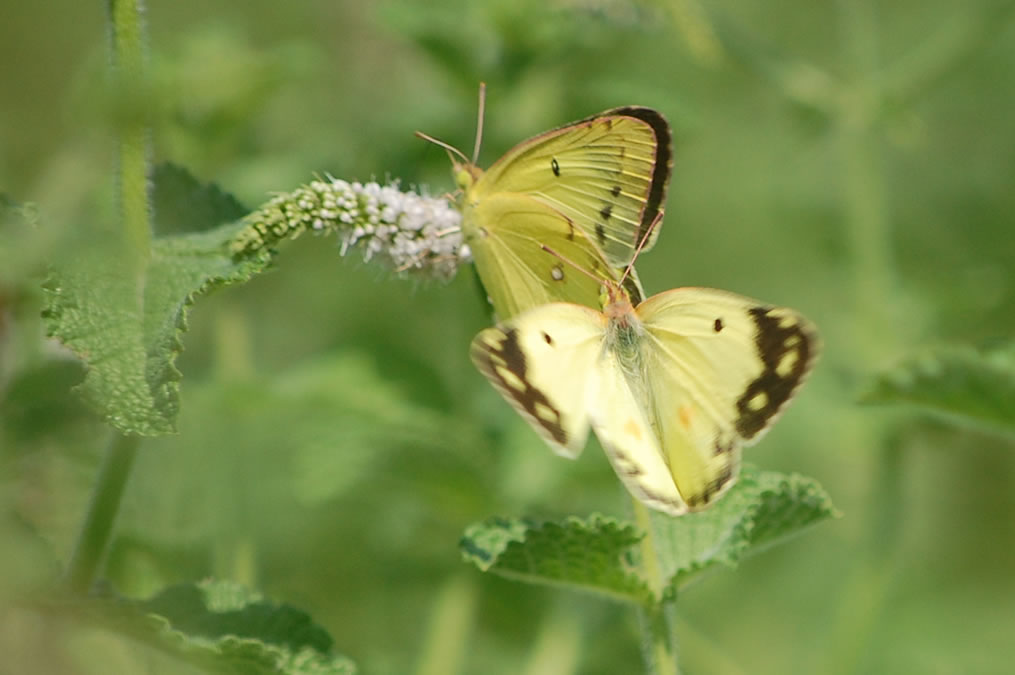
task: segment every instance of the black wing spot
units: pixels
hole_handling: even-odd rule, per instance
[[[719,456],[731,453],[735,448],[735,441],[732,437],[724,441],[721,437],[717,436],[713,442],[713,456]]]
[[[527,376],[527,362],[519,341],[517,330],[508,329],[503,332],[499,343],[482,345],[476,352],[477,365],[484,374],[496,382],[499,389],[517,403],[530,419],[535,421],[556,442],[565,446],[569,440],[564,428],[562,414],[538,388],[532,385]],[[524,389],[518,389],[517,384],[506,380],[499,370],[500,366],[504,368],[522,383]],[[548,420],[545,413],[548,409],[553,414],[554,420]],[[548,334],[543,333],[544,340],[553,340]]]
[[[716,318],[714,322],[713,327],[715,333],[720,333],[724,327],[724,323],[721,318]]]
[[[770,307],[755,307],[748,310],[755,325],[754,337],[757,354],[763,362],[763,370],[756,379],[751,382],[735,404],[739,416],[735,423],[738,432],[744,439],[750,439],[766,428],[787,401],[791,398],[809,370],[815,355],[815,343],[802,320],[785,322],[786,312]],[[780,373],[779,366],[793,352],[795,356],[788,372]],[[765,404],[757,408],[758,401]]]
[[[732,466],[726,465],[718,476],[707,484],[702,492],[698,494],[688,495],[686,502],[691,509],[701,509],[708,505],[734,478]]]
[[[553,346],[554,342],[552,338],[548,333],[544,332],[542,332],[542,336],[544,340],[548,345]]]
[[[612,205],[608,204],[601,209],[600,214],[604,221],[609,220],[612,214]]]
[[[621,191],[621,187],[619,185],[615,185],[611,190],[610,192],[613,197],[618,197]]]
[[[606,236],[605,227],[602,223],[597,223],[595,226],[595,230],[596,236],[601,246],[606,243]]]
[[[558,177],[561,175],[560,171],[560,167],[558,162],[556,158],[551,158],[551,168],[554,175]]]

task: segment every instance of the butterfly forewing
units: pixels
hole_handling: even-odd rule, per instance
[[[663,209],[672,161],[670,129],[664,117],[649,108],[629,107],[611,110],[548,132],[520,144],[492,166],[475,187],[478,199],[482,200],[483,194],[503,191],[530,195],[561,213],[588,235],[614,267],[621,267],[630,262],[639,243]],[[656,229],[645,248],[650,248]]]
[[[589,425],[586,403],[590,379],[602,344],[603,325],[602,314],[578,305],[558,303],[540,306],[496,327],[481,331],[471,344],[471,357],[477,368],[559,454],[574,458],[580,453],[586,442]]]
[[[699,288],[683,288],[661,293],[644,302],[637,310],[647,332],[643,348],[654,417],[671,472],[683,497],[692,509],[705,507],[730,485],[738,470],[741,445],[755,441],[770,426],[808,374],[817,352],[814,329],[804,318],[789,309],[777,308],[728,292]]]

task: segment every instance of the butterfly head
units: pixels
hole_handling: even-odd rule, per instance
[[[620,319],[630,316],[634,310],[630,294],[621,284],[611,279],[603,279],[603,292],[600,297],[600,301],[603,313],[608,319]]]
[[[480,168],[473,163],[466,161],[458,161],[453,158],[453,171],[455,183],[458,189],[464,192],[468,192],[471,187],[477,183],[483,172]]]

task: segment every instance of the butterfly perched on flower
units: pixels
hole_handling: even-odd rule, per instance
[[[548,302],[565,301],[592,307],[599,305],[601,281],[576,272],[542,247],[547,246],[604,279],[618,281],[643,239],[663,212],[672,159],[670,127],[663,116],[653,109],[635,106],[617,108],[550,130],[520,143],[485,171],[476,165],[482,126],[483,94],[481,89],[479,126],[475,151],[471,160],[447,144],[420,133],[416,134],[451,151],[455,177],[461,195],[462,229],[480,279],[498,317],[504,319]],[[625,289],[637,301],[644,295],[635,274],[624,277]]]

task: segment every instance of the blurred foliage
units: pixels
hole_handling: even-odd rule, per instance
[[[1011,435],[1015,432],[1015,341],[989,350],[978,350],[968,347],[938,348],[919,355],[878,376],[863,397],[863,401],[879,403],[897,402],[914,404],[955,421]]]
[[[156,218],[165,213],[178,240],[325,172],[350,180],[392,176],[439,194],[453,187],[445,154],[411,136],[417,128],[468,148],[473,140],[477,81],[490,88],[481,166],[537,132],[618,104],[660,108],[675,127],[676,161],[664,228],[638,268],[649,293],[680,285],[712,285],[800,309],[820,327],[826,351],[799,399],[749,459],[766,468],[818,478],[845,516],[680,593],[681,657],[688,673],[1007,672],[1014,657],[1015,459],[1010,438],[892,408],[855,405],[858,393],[891,384],[891,396],[975,418],[985,409],[975,393],[1011,387],[993,352],[970,347],[1010,340],[1015,328],[1014,127],[1010,122],[1015,29],[1010,1],[782,3],[681,0],[578,0],[411,3],[151,2],[146,13],[151,37],[154,160],[174,163],[223,188],[204,225],[169,215],[180,199],[155,190]],[[363,673],[624,673],[640,667],[637,622],[616,604],[480,574],[462,563],[455,546],[468,526],[497,515],[563,523],[572,514],[626,518],[626,495],[594,446],[573,464],[556,458],[468,364],[467,345],[489,319],[468,272],[450,284],[412,285],[378,269],[341,259],[329,240],[304,238],[283,248],[271,273],[209,296],[191,308],[185,349],[174,364],[148,362],[142,338],[130,340],[147,388],[180,370],[178,434],[144,441],[128,490],[105,576],[119,594],[141,599],[168,585],[213,576],[263,590],[266,598],[304,608]],[[153,649],[25,607],[22,596],[53,581],[69,555],[108,432],[69,389],[85,375],[66,350],[42,338],[42,283],[51,264],[82,261],[94,248],[97,223],[111,222],[112,166],[104,89],[105,5],[62,1],[6,7],[0,37],[12,56],[0,65],[4,96],[0,115],[0,330],[0,651],[12,672],[92,673],[195,672]],[[150,339],[174,338],[182,300],[204,283],[167,266],[159,298],[168,321],[141,316],[96,327],[96,338],[112,342],[128,324]],[[1003,399],[988,411],[992,429],[1014,424]],[[931,369],[917,356],[942,343]],[[903,377],[876,378],[896,363]]]

